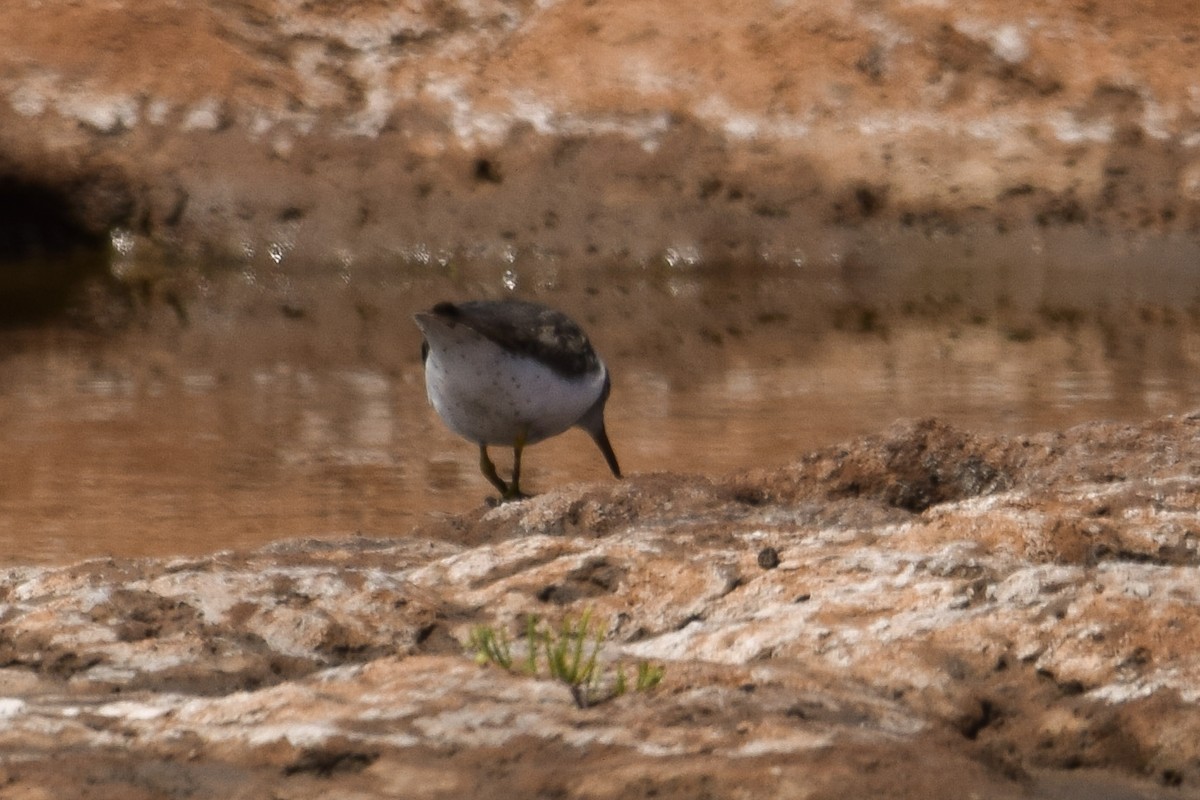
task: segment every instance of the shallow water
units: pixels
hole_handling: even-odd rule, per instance
[[[305,268],[273,255],[224,266],[113,263],[124,282],[89,274],[54,315],[0,330],[0,435],[7,449],[0,471],[0,561],[57,562],[95,556],[189,554],[313,535],[403,536],[431,514],[453,514],[480,505],[490,488],[478,473],[475,449],[444,430],[425,401],[414,312],[440,299],[516,294],[558,305],[582,321],[615,377],[608,428],[626,474],[666,470],[713,474],[786,462],[811,449],[886,428],[897,420],[934,415],[978,431],[1031,432],[1096,419],[1133,420],[1200,408],[1200,245],[1187,239],[1115,239],[1082,231],[939,238],[904,232],[832,235],[807,253],[765,254],[763,264],[708,265],[672,250],[650,263],[583,269],[531,257],[498,261],[401,259],[388,267]],[[573,481],[612,481],[598,451],[583,432],[574,431],[526,451],[524,485],[535,492]],[[504,472],[507,456],[493,453]]]

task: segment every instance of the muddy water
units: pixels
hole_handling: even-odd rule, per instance
[[[812,448],[885,428],[898,419],[935,415],[976,430],[1028,432],[1099,418],[1130,420],[1200,408],[1200,246],[1186,239],[1116,240],[1084,232],[970,235],[944,239],[897,232],[831,236],[808,252],[763,255],[761,264],[707,265],[682,248],[649,261],[583,270],[532,257],[492,260],[410,254],[385,267],[303,267],[271,249],[233,265],[135,263],[119,254],[111,269],[125,280],[93,275],[78,283],[61,313],[0,330],[0,562],[61,562],[92,556],[187,554],[258,545],[277,538],[338,535],[402,536],[427,517],[477,507],[489,493],[472,446],[447,433],[426,404],[413,311],[439,299],[515,294],[559,305],[585,323],[615,377],[608,422],[613,444],[627,473],[665,470],[716,473],[785,462]],[[573,431],[527,451],[524,484],[535,492],[573,481],[611,481],[601,457],[584,433]]]

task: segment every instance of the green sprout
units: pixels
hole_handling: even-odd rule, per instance
[[[625,694],[630,688],[624,664],[618,663],[607,675],[600,666],[600,652],[608,631],[602,626],[593,626],[591,610],[587,610],[576,621],[566,617],[557,630],[545,624],[535,615],[526,616],[524,665],[520,671],[529,676],[537,676],[543,672],[538,661],[544,660],[544,674],[567,685],[578,708],[585,708]],[[477,626],[471,632],[467,646],[479,664],[493,664],[514,672],[512,646],[506,633],[491,626]],[[665,667],[643,661],[637,663],[633,689],[639,693],[656,688],[665,675]]]
[[[635,688],[638,692],[648,691],[656,687],[665,676],[665,667],[661,665],[655,665],[645,661],[637,663],[637,677]]]
[[[476,626],[471,632],[468,646],[475,654],[475,659],[479,664],[494,663],[506,669],[511,669],[512,661],[510,644],[507,636],[503,630],[498,631],[488,626]]]

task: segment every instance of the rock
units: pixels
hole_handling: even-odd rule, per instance
[[[778,551],[773,547],[766,547],[759,551],[757,560],[760,567],[764,569],[773,569],[779,566],[780,560]]]
[[[263,550],[183,560],[102,560],[65,566],[8,568],[0,585],[0,706],[6,794],[60,796],[261,796],[459,796],[678,797],[750,795],[758,797],[1179,797],[1200,792],[1200,580],[1200,414],[1129,426],[1096,423],[1034,437],[983,436],[927,420],[801,457],[787,466],[712,479],[657,475],[565,488],[523,502],[470,512],[394,539],[286,540]],[[580,708],[563,682],[519,669],[528,614],[551,625],[586,614],[605,627],[601,666],[610,679],[619,663],[661,665],[661,684]],[[481,624],[501,633],[518,655],[511,670],[473,660],[462,645]]]

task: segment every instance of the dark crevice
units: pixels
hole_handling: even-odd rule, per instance
[[[1000,717],[999,709],[989,700],[984,699],[980,701],[977,707],[971,712],[963,716],[958,723],[958,728],[961,734],[969,740],[976,740],[982,731],[997,721]]]
[[[70,194],[66,189],[48,186],[9,175],[0,177],[0,263],[40,256],[51,256],[103,245],[103,237],[83,224]]]
[[[59,315],[68,310],[88,280],[107,275],[107,240],[81,222],[74,202],[66,189],[52,187],[9,175],[0,177],[0,327],[30,324]]]

